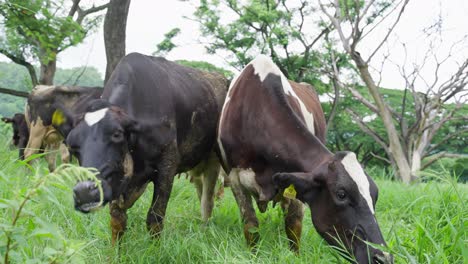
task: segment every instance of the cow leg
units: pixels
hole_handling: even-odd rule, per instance
[[[299,252],[299,248],[301,236],[302,228],[302,222],[304,214],[304,206],[299,200],[295,199],[291,199],[283,198],[281,204],[283,210],[285,215],[285,228],[286,234],[289,240],[291,250],[297,253]]]
[[[109,206],[111,218],[110,223],[112,234],[112,245],[114,245],[120,240],[124,233],[126,229],[127,223],[127,215],[126,213],[127,209],[131,208],[135,202],[144,192],[146,190],[147,184],[145,184],[140,188],[130,190],[125,199],[121,196],[120,200],[115,200],[111,202]]]
[[[203,176],[194,171],[190,171],[189,174],[189,176],[194,185],[195,185],[197,193],[197,196],[200,202],[201,202],[203,191],[203,182],[202,178]]]
[[[177,167],[176,154],[177,156],[176,144],[172,144],[169,148],[170,149],[161,155],[166,158],[159,163],[156,176],[153,180],[154,188],[152,203],[148,213],[146,222],[148,230],[153,237],[158,237],[163,229],[163,223],[166,211],[168,200],[169,200]]]
[[[220,171],[218,177],[219,182],[218,186],[219,186],[217,191],[215,195],[215,198],[218,200],[222,199],[224,196],[225,177],[225,174],[223,170],[222,169],[218,170]]]
[[[27,145],[24,154],[26,159],[32,155],[38,152],[39,149],[41,148],[44,137],[46,134],[47,130],[42,124],[42,119],[41,121],[39,117],[38,120],[33,124],[31,124],[30,131],[30,133]]]
[[[45,157],[48,164],[49,171],[51,172],[55,170],[56,166],[56,159],[57,153],[56,151],[59,146],[57,143],[50,143],[52,144],[47,144],[44,151],[46,154],[46,156]]]
[[[126,229],[127,223],[127,218],[126,209],[121,208],[118,201],[112,201],[109,206],[110,210],[110,217],[111,215],[110,223],[112,234],[112,245],[116,245],[116,243],[120,240],[124,233]]]
[[[201,200],[201,213],[203,221],[207,221],[211,216],[214,205],[214,197],[216,184],[218,176],[220,169],[220,165],[215,154],[213,152],[209,158],[203,173],[202,182],[203,180],[203,190]]]
[[[25,153],[25,148],[27,144],[27,141],[28,139],[24,137],[20,137],[19,144],[18,143],[19,151],[19,156],[20,160],[24,160],[25,156],[24,157]]]
[[[65,163],[69,163],[71,160],[70,154],[67,147],[64,143],[61,143],[59,147],[60,151],[62,164]]]
[[[233,193],[240,210],[242,221],[244,225],[244,234],[247,243],[249,247],[255,247],[259,239],[258,229],[259,223],[252,203],[252,199],[249,193],[241,186],[239,178],[239,171],[236,169],[232,169],[229,175],[230,182]]]

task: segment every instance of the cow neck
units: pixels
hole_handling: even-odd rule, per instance
[[[293,109],[281,85],[277,87],[272,87],[269,94],[276,98],[277,107],[283,109],[282,113],[279,115],[283,115],[282,120],[285,124],[283,133],[288,136],[289,140],[284,141],[286,145],[290,144],[290,140],[293,140],[296,147],[283,146],[292,152],[293,160],[292,162],[298,170],[306,172],[313,170],[326,161],[330,159],[333,155],[317,137],[310,131],[305,122]],[[289,157],[291,152],[287,153]]]
[[[304,172],[310,172],[316,169],[322,164],[332,159],[334,154],[328,150],[315,136],[311,134],[310,137],[313,138],[311,144],[305,148],[305,150],[303,154],[303,158],[300,159],[301,164]]]
[[[296,129],[294,137],[297,140],[294,145],[298,146],[293,152],[288,153],[288,158],[284,160],[288,160],[298,172],[309,172],[314,170],[324,163],[333,158],[333,154],[318,140],[318,138],[307,130],[300,129]]]

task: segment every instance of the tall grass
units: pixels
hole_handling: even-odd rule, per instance
[[[113,247],[110,241],[109,214],[107,209],[84,215],[73,210],[72,182],[49,176],[45,162],[39,162],[30,168],[15,160],[18,152],[9,150],[6,143],[8,136],[0,136],[0,260],[4,261],[7,237],[11,236],[13,241],[9,257],[12,263],[348,263],[323,241],[312,226],[309,209],[305,215],[300,254],[296,256],[288,250],[288,242],[284,231],[282,213],[279,207],[271,208],[264,214],[258,213],[260,225],[259,231],[262,238],[257,251],[253,254],[247,249],[243,235],[238,209],[230,190],[226,190],[224,199],[217,200],[212,219],[206,225],[200,218],[200,207],[194,187],[184,178],[176,179],[169,204],[164,230],[159,240],[150,238],[145,226],[146,214],[151,201],[152,185],[128,213],[128,228],[119,246]],[[456,183],[449,170],[426,174],[427,182],[407,186],[380,176],[376,181],[380,191],[376,211],[376,215],[390,249],[395,256],[395,263],[467,263],[468,257],[468,212],[465,204],[468,199],[467,185]],[[19,204],[25,200],[26,196],[42,179],[46,179],[26,201],[16,224],[11,225]]]

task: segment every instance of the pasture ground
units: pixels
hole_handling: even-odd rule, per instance
[[[282,212],[279,206],[271,208],[264,214],[259,214],[261,242],[257,252],[252,254],[245,245],[238,209],[230,189],[226,188],[224,198],[217,201],[212,218],[207,224],[201,223],[200,208],[195,189],[186,178],[176,179],[169,204],[164,230],[159,240],[151,239],[145,227],[146,214],[151,200],[152,185],[128,213],[128,228],[119,247],[112,247],[110,241],[109,215],[107,207],[93,214],[82,214],[74,211],[71,191],[72,181],[48,177],[45,162],[41,161],[31,167],[16,161],[17,150],[10,150],[7,143],[10,134],[0,128],[0,182],[0,264],[4,261],[8,238],[10,237],[9,256],[11,263],[348,263],[321,239],[311,224],[310,211],[306,209],[300,254],[297,256],[288,250],[288,244],[283,227]],[[407,186],[378,174],[376,181],[380,191],[376,211],[377,218],[390,249],[396,257],[395,263],[468,263],[468,187],[464,184],[457,184],[448,170],[431,173],[429,181]],[[16,222],[12,225],[19,208],[23,208]],[[45,179],[44,183],[37,188],[33,187]]]

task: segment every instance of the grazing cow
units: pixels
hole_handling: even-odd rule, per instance
[[[19,148],[19,159],[23,160],[24,158],[24,150],[27,144],[29,135],[29,131],[25,117],[25,115],[21,113],[17,113],[11,118],[3,117],[1,120],[6,123],[11,123],[13,128],[13,133],[12,142],[15,147]]]
[[[334,155],[324,146],[325,138],[325,125],[324,116],[317,95],[311,91],[310,87],[287,80],[276,65],[266,56],[260,55],[245,67],[238,77],[231,83],[218,126],[218,143],[224,166],[229,173],[232,189],[240,210],[244,225],[244,234],[249,245],[254,246],[259,237],[256,228],[259,224],[252,205],[251,196],[256,199],[260,211],[265,212],[268,201],[280,202],[285,212],[285,229],[292,250],[298,251],[302,228],[303,206],[298,200],[286,198],[294,196],[309,206],[312,212],[312,222],[319,233],[328,243],[338,246],[340,241],[359,263],[386,263],[392,261],[390,255],[372,247],[367,247],[363,240],[381,245],[385,243],[375,217],[374,211],[378,190],[376,185],[359,164],[354,153],[348,152],[339,152]]]
[[[202,203],[202,216],[205,220],[210,216],[213,206],[214,188],[220,166],[214,151],[217,123],[228,86],[227,80],[219,74],[204,72],[183,66],[159,57],[151,57],[136,53],[132,53],[121,59],[104,88],[102,99],[91,102],[83,117],[74,122],[76,124],[68,134],[66,141],[73,155],[77,156],[81,166],[98,168],[104,194],[102,204],[98,189],[93,181],[79,182],[74,188],[75,209],[85,213],[96,210],[109,202],[111,218],[112,242],[115,243],[125,230],[127,219],[126,211],[141,195],[150,181],[154,186],[153,199],[147,217],[147,227],[152,235],[158,235],[162,230],[167,204],[172,188],[174,176],[178,173],[193,170],[198,175],[200,171],[204,172]],[[73,123],[65,112],[66,123]]]
[[[67,149],[63,142],[64,137],[52,126],[52,116],[57,107],[69,109],[68,111],[76,115],[80,114],[84,111],[85,103],[90,100],[99,98],[102,92],[102,88],[98,87],[60,86],[46,86],[40,85],[35,87],[28,98],[26,109],[26,119],[30,128],[30,133],[25,152],[25,159],[43,149],[47,153],[46,158],[51,172],[55,169],[55,162],[57,149],[61,154],[62,162],[69,162],[69,154]]]

